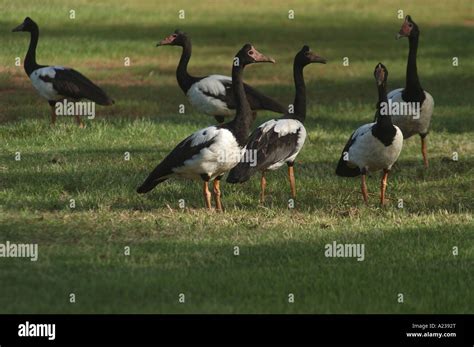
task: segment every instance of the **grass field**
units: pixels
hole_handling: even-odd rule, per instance
[[[0,185],[0,241],[39,243],[39,260],[0,258],[0,313],[473,313],[474,227],[472,213],[474,202],[474,123],[473,118],[474,26],[472,1],[242,1],[157,1],[129,0],[120,2],[54,1],[40,2],[0,0]],[[289,188],[285,169],[268,175],[268,201],[263,207],[258,204],[259,183],[257,177],[243,185],[222,184],[225,214],[205,211],[199,182],[169,181],[143,197],[134,191],[152,169],[183,137],[214,122],[213,118],[194,112],[177,85],[174,72],[182,49],[154,45],[177,28],[187,31],[194,41],[190,69],[193,75],[230,74],[232,57],[245,42],[252,42],[261,52],[276,58],[277,64],[248,67],[244,80],[286,104],[293,101],[292,59],[304,43],[329,60],[327,65],[316,64],[305,69],[308,97],[307,142],[295,165],[298,195],[295,209],[288,209]],[[394,40],[402,21],[396,17],[399,9],[412,16],[422,30],[417,63],[422,86],[434,96],[436,104],[428,143],[429,169],[422,168],[419,137],[408,139],[389,180],[387,207],[378,206],[379,173],[369,177],[370,204],[365,207],[359,192],[359,180],[335,177],[335,166],[347,138],[357,126],[372,121],[377,94],[372,70],[381,60],[389,70],[389,89],[404,86],[408,40]],[[54,128],[49,125],[49,105],[37,95],[22,68],[15,66],[15,58],[25,56],[30,35],[10,32],[29,15],[41,26],[37,57],[39,63],[72,66],[99,84],[116,100],[115,106],[97,109],[97,119],[87,121],[86,129],[79,129],[72,119],[60,118]],[[365,261],[324,257],[325,245],[332,242],[365,244]],[[257,124],[275,116],[261,111]],[[177,114],[180,103],[186,104],[186,114]],[[288,10],[295,10],[295,20],[288,19]],[[348,57],[351,65],[343,67],[342,57]],[[69,10],[76,10],[76,19],[69,19]],[[185,9],[185,19],[177,18],[180,9]],[[76,295],[76,303],[69,303],[70,292]],[[294,293],[295,303],[288,303],[288,294]],[[459,66],[452,67],[453,57],[459,57]],[[124,67],[124,57],[129,57],[132,65]],[[185,294],[185,304],[178,301],[180,292]],[[179,208],[179,199],[184,199],[187,208]],[[399,292],[404,295],[404,303],[397,302]],[[459,161],[452,161],[453,152],[458,152]],[[75,199],[76,207],[70,209],[70,199]],[[130,160],[124,160],[124,152],[130,152]],[[453,255],[453,247],[459,247],[459,255]],[[128,245],[131,255],[123,255]],[[241,255],[233,255],[237,245]],[[403,199],[403,209],[396,206]]]

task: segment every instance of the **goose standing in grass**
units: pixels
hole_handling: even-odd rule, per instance
[[[213,188],[216,206],[216,210],[222,210],[220,180],[222,176],[239,162],[244,148],[250,127],[253,121],[252,112],[245,91],[243,81],[244,66],[254,63],[269,62],[275,63],[273,59],[265,57],[250,44],[245,44],[234,58],[232,71],[233,91],[236,104],[236,113],[234,119],[227,123],[209,127],[200,130],[188,137],[179,144],[171,152],[149,175],[142,185],[137,189],[137,193],[145,193],[151,190],[160,183],[174,176],[195,179],[201,179],[203,183],[203,193],[207,208],[211,209],[211,195],[208,185],[209,181],[213,179]]]
[[[39,33],[38,25],[30,18],[26,17],[23,23],[12,30],[14,32],[28,32],[31,34],[29,47],[24,62],[24,68],[33,85],[40,95],[47,100],[52,110],[51,121],[54,125],[57,116],[55,106],[58,101],[66,99],[77,101],[84,99],[90,100],[100,105],[112,105],[114,102],[103,90],[77,71],[61,66],[52,66],[38,65],[36,61],[36,48],[38,43]],[[79,126],[83,127],[83,123],[78,115],[74,115]]]
[[[203,77],[199,77],[191,76],[187,70],[192,51],[191,41],[187,34],[177,29],[175,32],[158,43],[157,46],[164,46],[166,45],[182,47],[182,54],[176,72],[177,80],[180,87],[187,97],[191,105],[201,112],[213,116],[220,123],[224,122],[225,117],[230,117],[235,115],[236,103],[232,86],[232,80],[230,77],[221,75],[211,75]],[[247,95],[247,99],[253,111],[262,110],[267,110],[282,113],[286,110],[282,105],[246,84],[244,84],[244,88]]]
[[[406,83],[405,88],[395,89],[388,94],[388,99],[395,103],[417,103],[419,106],[419,115],[408,114],[392,115],[392,122],[401,129],[405,139],[417,134],[421,136],[421,146],[424,166],[428,168],[428,163],[426,143],[426,139],[429,129],[434,107],[434,101],[432,96],[427,92],[423,90],[418,77],[416,60],[417,56],[418,43],[420,31],[417,25],[408,14],[405,19],[403,24],[396,38],[404,37],[408,37],[409,43],[409,50],[406,75]]]
[[[261,188],[260,201],[264,203],[266,182],[265,173],[270,170],[275,170],[282,166],[286,163],[288,167],[288,173],[292,198],[296,197],[295,177],[293,169],[295,160],[303,146],[306,138],[306,130],[303,124],[306,116],[306,89],[303,74],[303,70],[306,65],[313,63],[321,63],[325,64],[326,60],[312,52],[308,46],[304,46],[296,55],[294,59],[293,69],[295,89],[294,108],[294,112],[285,114],[282,118],[269,120],[258,127],[251,135],[247,143],[246,148],[247,153],[251,151],[256,151],[256,163],[246,162],[242,161],[230,171],[227,182],[232,183],[241,183],[249,180],[252,175],[258,171],[261,171]]]
[[[350,177],[354,177],[361,175],[362,180],[361,189],[365,203],[368,203],[368,196],[366,182],[366,176],[369,171],[383,170],[380,199],[382,206],[385,201],[385,193],[389,171],[398,158],[402,148],[403,142],[403,135],[401,131],[397,126],[393,125],[389,110],[386,87],[388,72],[384,65],[380,63],[375,68],[374,75],[377,83],[378,93],[378,103],[375,122],[363,125],[356,130],[352,135],[344,148],[336,170],[337,176]]]

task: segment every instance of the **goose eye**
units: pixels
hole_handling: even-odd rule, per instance
[[[413,24],[409,23],[409,27],[412,28],[413,26]]]
[[[254,53],[251,49],[248,53],[249,55],[253,55]]]

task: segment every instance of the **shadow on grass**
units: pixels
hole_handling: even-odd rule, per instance
[[[189,205],[202,208],[201,182],[170,179],[157,187],[154,191],[144,195],[137,194],[135,190],[169,151],[154,145],[154,148],[134,148],[132,151],[134,159],[129,162],[123,161],[123,153],[131,148],[126,148],[62,151],[24,154],[22,163],[31,162],[31,169],[16,170],[14,175],[3,174],[2,185],[7,200],[4,204],[4,208],[11,209],[63,210],[68,208],[68,202],[70,198],[78,199],[78,210],[95,209],[105,205],[114,210],[150,210],[168,205],[177,207],[181,198]],[[330,207],[331,203],[318,198],[317,192],[321,189],[337,190],[330,194],[333,198],[348,193],[340,190],[341,186],[358,190],[359,182],[357,178],[351,179],[338,178],[334,172],[337,161],[333,160],[303,161],[296,164],[296,174],[299,190],[299,200],[305,208],[317,209]],[[450,186],[446,186],[445,181],[451,179],[453,174],[461,176],[469,174],[474,166],[474,157],[457,162],[453,162],[441,157],[433,157],[430,169],[426,170],[422,167],[421,160],[402,160],[397,163],[390,176],[390,183],[395,182],[404,185],[419,182],[429,183],[432,190],[436,189],[437,193],[458,191],[455,187],[463,183],[455,180]],[[256,204],[241,201],[242,196],[251,197],[250,202],[257,199],[258,191],[255,187],[259,175],[255,175],[249,183],[236,185],[223,184],[224,203],[254,209]],[[285,169],[268,175],[269,190],[276,201],[280,201],[284,208],[289,197]],[[421,211],[434,211],[443,208],[457,212],[458,204],[471,205],[465,196],[452,197],[448,202],[435,200],[431,205],[413,209]],[[371,190],[377,192],[380,172],[373,172],[370,180]],[[0,156],[1,161],[11,161],[11,157]],[[469,187],[464,187],[459,192],[463,192]]]
[[[424,226],[403,229],[389,225],[362,232],[348,230],[336,233],[314,227],[312,238],[305,240],[283,240],[272,230],[242,229],[243,225],[220,231],[213,225],[207,231],[182,229],[166,230],[156,225],[129,222],[117,229],[103,224],[97,225],[93,222],[70,219],[65,224],[43,220],[35,221],[26,229],[22,221],[5,221],[3,236],[8,236],[12,242],[22,240],[39,243],[41,270],[13,259],[5,259],[7,265],[1,273],[0,304],[4,313],[149,313],[192,312],[209,313],[252,312],[269,313],[284,312],[317,313],[463,313],[472,310],[465,300],[469,295],[472,260],[468,255],[472,245],[456,258],[451,255],[451,244],[466,244],[473,232],[465,225],[450,225]],[[359,243],[364,245],[364,260],[359,262],[354,258],[331,258],[325,256],[326,244],[339,243]],[[82,295],[81,305],[71,305],[56,299],[69,292],[71,288]],[[396,295],[401,287],[410,299],[403,305],[396,305]],[[214,242],[202,241],[194,233],[215,233]],[[127,258],[120,255],[124,244],[130,245],[134,256]],[[238,234],[242,238],[256,239],[257,244],[239,243],[234,236]],[[176,299],[177,293],[186,293],[187,305],[179,305]],[[288,305],[286,298],[291,291],[298,298],[293,305]],[[240,248],[240,257],[232,254],[236,241]],[[266,235],[262,240],[254,235],[263,230]],[[30,228],[40,231],[32,235]]]

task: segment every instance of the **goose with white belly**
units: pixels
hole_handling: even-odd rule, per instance
[[[203,180],[203,193],[207,209],[211,207],[211,195],[208,185],[209,181],[213,180],[213,188],[216,210],[222,210],[220,180],[222,176],[239,162],[246,142],[251,123],[253,122],[252,111],[246,96],[243,81],[244,66],[255,63],[268,62],[274,63],[273,59],[265,57],[250,44],[246,44],[237,54],[233,60],[232,71],[233,91],[236,104],[236,113],[234,119],[227,123],[209,127],[200,130],[188,137],[175,147],[170,153],[149,175],[141,186],[137,189],[137,193],[145,193],[151,190],[157,185],[172,177],[179,177]]]
[[[426,137],[428,133],[433,112],[434,106],[434,99],[428,92],[424,91],[420,83],[417,70],[417,53],[420,31],[418,26],[408,14],[405,19],[403,24],[396,38],[408,37],[409,43],[409,49],[406,76],[406,83],[405,88],[399,88],[388,93],[388,99],[395,103],[408,105],[412,103],[419,107],[405,107],[401,114],[392,116],[392,122],[401,129],[405,139],[417,134],[421,137],[421,147],[424,165],[428,168],[428,162],[426,142]],[[419,110],[416,113],[412,111],[409,115],[406,110]],[[401,106],[398,110],[403,110]]]
[[[82,99],[88,99],[100,105],[112,105],[114,102],[103,90],[77,71],[72,69],[61,66],[48,66],[36,64],[36,49],[39,37],[39,30],[38,26],[31,18],[27,17],[24,22],[12,30],[14,32],[29,32],[31,37],[29,46],[24,63],[24,68],[33,85],[40,95],[47,100],[52,110],[51,121],[53,125],[55,123],[57,115],[55,106],[58,101],[66,99],[74,101],[78,101]],[[74,115],[79,126],[83,127],[83,124],[78,115]]]
[[[265,176],[266,172],[278,169],[286,163],[288,167],[288,174],[292,199],[296,198],[296,190],[294,172],[294,163],[296,158],[303,146],[306,138],[306,130],[303,124],[306,117],[306,88],[303,75],[303,70],[306,65],[313,63],[326,63],[325,59],[312,52],[309,47],[305,45],[296,55],[294,59],[293,69],[295,89],[294,108],[293,113],[288,113],[278,119],[273,119],[266,122],[261,125],[251,134],[246,146],[246,153],[256,152],[256,163],[246,160],[241,162],[234,168],[230,172],[226,182],[233,183],[241,183],[249,180],[252,175],[260,170],[261,174],[261,189],[260,200],[263,204],[265,197],[266,178]]]
[[[392,119],[389,111],[386,87],[388,72],[386,68],[383,64],[379,63],[375,68],[374,75],[377,83],[378,95],[378,103],[375,122],[363,125],[356,130],[352,135],[344,148],[336,170],[336,175],[346,177],[355,177],[361,175],[361,188],[364,201],[368,204],[368,195],[366,181],[366,176],[369,171],[383,170],[383,174],[381,185],[380,201],[382,205],[385,203],[385,193],[387,184],[388,174],[392,166],[398,158],[403,145],[403,135],[400,129],[392,123]]]
[[[201,112],[213,116],[220,123],[224,122],[225,117],[232,117],[235,115],[236,101],[234,96],[231,77],[216,74],[203,77],[199,77],[191,76],[187,70],[192,51],[192,47],[191,40],[187,34],[177,29],[175,32],[158,43],[157,46],[178,46],[182,47],[182,54],[176,71],[176,75],[179,86],[187,97],[191,105]],[[253,111],[262,110],[267,110],[282,113],[286,110],[281,104],[244,83],[244,87],[250,107]]]

